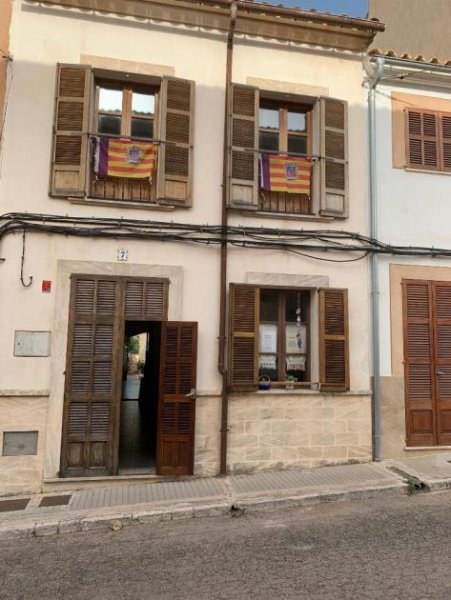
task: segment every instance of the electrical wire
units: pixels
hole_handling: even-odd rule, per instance
[[[330,230],[280,229],[272,227],[236,226],[228,226],[225,231],[228,245],[237,248],[248,248],[258,250],[275,250],[286,251],[315,260],[330,262],[351,262],[362,260],[372,253],[398,256],[435,257],[451,257],[451,248],[443,248],[408,246],[393,246],[359,233],[342,230]],[[71,217],[69,216],[14,212],[0,216],[0,240],[7,235],[26,231],[38,233],[91,238],[130,239],[137,239],[160,242],[187,243],[216,246],[223,242],[223,228],[218,225],[179,223],[132,219],[99,217]],[[323,254],[332,252],[337,255],[359,253],[358,257],[351,258],[327,257]]]

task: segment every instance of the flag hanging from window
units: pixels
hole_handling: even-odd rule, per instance
[[[157,144],[104,137],[95,137],[94,168],[94,172],[100,176],[107,176],[129,178],[145,178],[151,181],[155,167],[157,152]]]
[[[284,155],[275,155],[264,153],[260,155],[260,168],[261,188],[266,191],[293,193],[310,195],[311,191],[311,173],[312,159],[305,157],[296,157]]]

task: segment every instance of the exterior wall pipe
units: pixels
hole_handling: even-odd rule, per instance
[[[228,374],[226,364],[226,309],[227,287],[227,228],[228,224],[227,201],[228,177],[227,165],[228,145],[228,126],[229,92],[232,80],[233,48],[234,36],[237,14],[237,6],[235,0],[230,0],[230,21],[227,42],[226,72],[225,91],[224,135],[223,156],[222,204],[221,223],[220,283],[220,299],[219,322],[218,369],[222,377],[221,407],[220,464],[220,475],[226,475],[227,471],[228,412]]]
[[[373,461],[381,461],[381,403],[380,380],[380,348],[379,287],[378,254],[373,252],[371,256],[370,266],[371,272],[371,309],[373,388],[372,416],[373,426]],[[378,227],[376,159],[376,103],[375,94],[376,88],[383,74],[384,58],[377,58],[376,63],[376,72],[369,75],[368,80],[369,85],[368,96],[369,126],[369,175],[370,229],[370,235],[372,239],[377,239]]]

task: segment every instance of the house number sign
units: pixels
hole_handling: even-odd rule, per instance
[[[117,250],[117,260],[120,261],[128,261],[128,249],[122,248],[118,249]]]

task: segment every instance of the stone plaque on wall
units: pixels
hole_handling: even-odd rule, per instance
[[[3,441],[3,456],[37,455],[38,431],[27,431],[25,432],[4,432]]]
[[[21,357],[46,357],[50,355],[50,331],[15,331],[14,352],[14,356]]]

